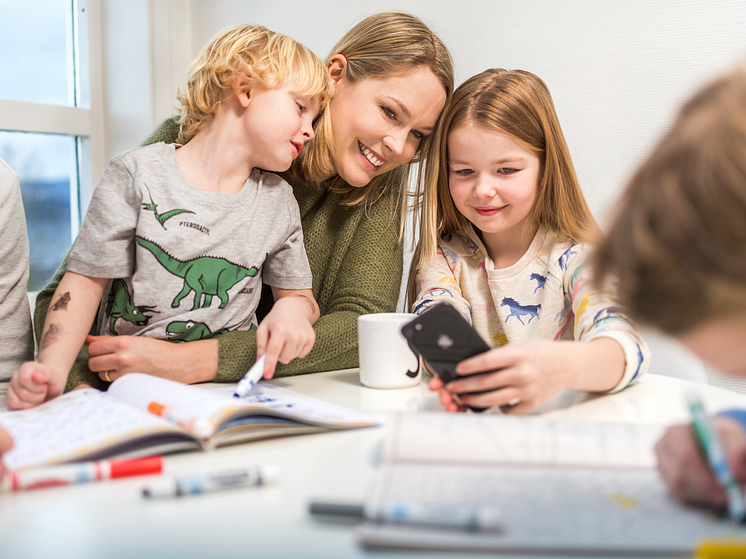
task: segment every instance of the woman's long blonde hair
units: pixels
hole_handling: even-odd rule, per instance
[[[399,74],[409,69],[421,66],[428,67],[440,81],[446,93],[446,106],[452,95],[454,84],[454,74],[452,58],[444,43],[416,16],[400,12],[385,12],[368,17],[357,24],[336,44],[327,58],[327,64],[333,56],[340,54],[347,59],[346,78],[351,83],[370,78],[384,78]],[[375,178],[363,188],[349,186],[336,172],[333,161],[333,139],[328,108],[319,118],[315,127],[315,138],[296,160],[291,168],[291,174],[303,183],[318,186],[330,176],[334,175],[330,182],[331,190],[344,195],[344,203],[348,205],[371,204],[391,188],[402,186],[401,201],[406,199],[406,181],[409,165],[404,173],[400,167]],[[412,163],[420,163],[428,158],[432,144],[432,135],[422,141]]]
[[[460,126],[472,124],[489,131],[506,134],[540,157],[541,165],[536,195],[531,214],[533,222],[537,227],[543,227],[572,242],[583,242],[597,238],[599,228],[583,196],[560,124],[547,86],[540,78],[530,72],[519,70],[491,69],[467,79],[455,92],[451,104],[447,107],[433,136],[433,150],[427,163],[418,206],[420,213],[420,233],[410,269],[406,299],[411,307],[417,296],[416,276],[429,265],[437,250],[439,239],[445,234],[464,233],[469,222],[457,209],[450,194],[448,179],[448,134]]]

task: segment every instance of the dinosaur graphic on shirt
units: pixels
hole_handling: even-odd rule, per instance
[[[150,316],[145,314],[147,312],[158,312],[153,310],[156,306],[135,306],[133,301],[134,297],[134,291],[130,294],[126,282],[122,279],[114,279],[108,295],[105,312],[109,319],[109,330],[112,335],[117,335],[115,328],[115,323],[120,318],[137,326],[144,326],[148,324]]]
[[[166,333],[168,337],[169,341],[193,341],[212,338],[230,331],[226,328],[222,328],[214,332],[211,331],[207,324],[202,322],[188,321],[175,321],[168,324],[166,328]]]
[[[136,243],[151,252],[158,262],[170,273],[185,280],[183,287],[171,304],[172,308],[177,308],[184,297],[193,291],[194,299],[192,310],[209,307],[212,301],[213,296],[218,296],[221,301],[219,308],[223,310],[229,301],[228,291],[246,277],[254,277],[259,273],[259,269],[253,266],[249,268],[230,262],[224,258],[208,256],[202,256],[184,261],[175,258],[155,243],[141,237],[137,236]]]
[[[157,206],[152,199],[152,195],[147,185],[143,183],[148,192],[150,199],[150,204],[142,203],[142,208],[147,211],[152,211],[155,215],[156,219],[165,231],[165,222],[172,217],[173,217],[182,213],[189,213],[193,214],[196,212],[184,209],[176,209],[165,212],[162,214],[157,213]]]

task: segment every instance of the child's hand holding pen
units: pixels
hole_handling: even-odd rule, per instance
[[[709,506],[725,510],[729,504],[726,493],[710,467],[690,424],[671,426],[657,444],[655,449],[658,461],[658,468],[669,490],[676,498],[685,503]],[[727,417],[715,417],[711,422],[719,435],[727,463],[735,480],[743,486],[746,482],[746,434],[738,422]]]
[[[262,321],[257,330],[257,358],[266,355],[263,376],[266,380],[272,378],[278,361],[284,364],[288,363],[293,359],[306,356],[313,347],[315,340],[315,333],[313,325],[319,317],[319,309],[310,290],[286,290],[273,288],[275,302],[270,312]]]

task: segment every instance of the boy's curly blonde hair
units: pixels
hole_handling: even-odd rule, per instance
[[[186,143],[195,136],[206,119],[215,117],[223,101],[233,93],[235,86],[240,90],[248,89],[250,85],[270,86],[283,84],[289,79],[293,80],[293,92],[308,97],[320,96],[322,112],[330,97],[330,81],[323,62],[308,48],[289,37],[258,25],[242,25],[221,32],[208,43],[190,66],[185,88],[178,91],[177,99],[181,104],[179,143]]]

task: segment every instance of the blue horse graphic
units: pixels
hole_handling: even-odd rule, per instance
[[[511,316],[515,316],[524,326],[525,324],[520,316],[529,315],[529,323],[534,317],[538,318],[541,305],[522,305],[513,299],[506,297],[501,302],[500,306],[508,306],[511,311],[505,321],[506,323]]]
[[[531,273],[530,278],[530,280],[534,280],[537,281],[537,285],[534,291],[535,294],[538,289],[543,289],[547,280],[547,276],[541,276],[540,274],[536,273]]]
[[[569,257],[573,254],[577,254],[577,252],[573,250],[573,247],[571,247],[561,255],[558,262],[561,270],[567,270],[567,264]]]

